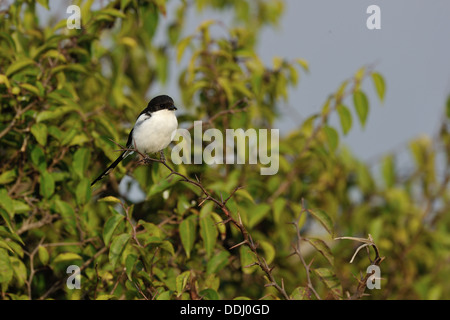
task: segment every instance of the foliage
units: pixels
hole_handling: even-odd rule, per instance
[[[276,56],[271,66],[265,65],[255,51],[262,27],[275,27],[283,12],[284,2],[275,0],[199,0],[194,3],[182,1],[174,11],[174,20],[165,25],[169,17],[165,1],[115,0],[96,10],[91,8],[93,1],[81,1],[82,29],[66,29],[66,18],[53,25],[42,26],[36,13],[37,6],[48,7],[52,2],[18,0],[0,12],[0,156],[0,292],[3,299],[227,299],[237,298],[314,299],[362,298],[354,274],[363,273],[371,262],[360,252],[352,264],[348,263],[359,244],[348,241],[334,241],[335,236],[367,237],[384,258],[380,264],[382,275],[381,290],[370,290],[370,297],[394,299],[433,299],[450,297],[448,257],[450,253],[448,180],[450,175],[450,141],[448,117],[444,119],[438,136],[433,140],[423,137],[412,141],[409,146],[415,165],[413,172],[403,172],[393,152],[382,159],[380,177],[366,164],[357,159],[339,141],[358,123],[364,127],[369,120],[370,103],[366,93],[371,86],[383,102],[386,88],[383,77],[369,66],[361,68],[326,99],[321,110],[280,141],[278,174],[265,176],[260,174],[261,165],[237,164],[209,165],[127,161],[92,189],[89,182],[117,155],[115,142],[123,143],[136,116],[146,104],[148,93],[168,81],[170,61],[188,61],[179,74],[179,123],[190,128],[193,120],[204,119],[204,126],[224,130],[228,128],[271,128],[280,111],[281,102],[288,99],[288,87],[297,85],[301,74],[310,70],[303,59],[291,61]],[[202,21],[193,35],[183,34],[186,11],[193,5],[198,11],[215,10],[231,14],[235,20],[232,27],[213,20]],[[145,194],[145,200],[134,204],[118,182],[127,173],[133,177]],[[68,265],[78,265],[81,270],[81,290],[67,289]],[[154,36],[163,26],[164,42],[157,45]],[[340,127],[332,127],[331,115],[338,115]],[[437,168],[438,159],[443,159],[443,168]]]

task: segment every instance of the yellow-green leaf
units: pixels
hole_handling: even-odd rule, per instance
[[[114,232],[117,229],[118,225],[126,218],[122,215],[118,214],[115,214],[110,217],[109,217],[104,226],[103,231],[103,238],[105,245],[108,245],[112,237]]]
[[[16,73],[25,68],[35,63],[34,60],[33,60],[26,58],[24,59],[23,59],[16,61],[9,66],[6,70],[5,74],[9,77],[15,73]]]
[[[48,264],[49,258],[49,254],[47,248],[43,246],[39,246],[38,249],[38,253],[39,259],[44,266]]]
[[[113,268],[114,268],[122,254],[131,236],[128,234],[122,234],[117,236],[113,239],[113,240],[110,247],[109,256],[109,260]]]
[[[382,77],[379,73],[373,72],[371,76],[377,93],[379,97],[382,102],[384,101],[385,93],[385,82],[383,76]]]
[[[193,215],[189,217],[180,222],[180,234],[181,242],[188,258],[189,259],[191,255],[191,251],[194,246],[195,236],[195,230],[197,226],[197,216]]]
[[[334,233],[333,230],[333,223],[331,219],[328,214],[324,211],[319,209],[308,209],[308,211],[317,221],[321,223],[328,233],[329,233],[332,237]]]
[[[202,237],[205,250],[206,250],[207,256],[209,259],[213,253],[218,234],[218,232],[214,221],[209,214],[201,218],[200,219],[200,236]]]
[[[353,98],[354,106],[361,124],[363,128],[364,127],[366,122],[369,111],[369,103],[367,97],[364,92],[363,92],[359,90],[355,92],[354,91]]]
[[[348,133],[351,128],[352,124],[352,117],[350,112],[348,108],[344,105],[341,104],[337,106],[337,111],[339,116],[342,129],[342,130],[345,136]]]
[[[71,261],[78,260],[83,260],[81,256],[75,253],[71,252],[66,252],[68,253],[62,253],[57,256],[53,261],[54,264],[58,263]]]
[[[315,238],[305,238],[309,243],[327,259],[330,264],[334,267],[334,257],[329,247],[323,240]]]
[[[53,194],[55,190],[55,183],[54,179],[52,175],[46,171],[41,172],[40,181],[40,194],[46,198],[50,198]]]
[[[6,250],[2,248],[0,248],[0,284],[7,284],[12,280],[13,274],[13,268],[8,254]]]
[[[185,271],[176,277],[176,285],[177,297],[181,296],[182,292],[183,293],[186,286],[190,277],[190,271]]]
[[[36,139],[36,140],[40,145],[45,146],[47,142],[48,130],[46,125],[42,123],[35,123],[31,128],[30,130],[33,135]]]

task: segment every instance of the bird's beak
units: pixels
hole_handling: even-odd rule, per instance
[[[177,110],[177,109],[173,104],[170,108],[169,106],[169,110]]]

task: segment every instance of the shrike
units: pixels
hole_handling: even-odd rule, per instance
[[[152,99],[144,110],[139,115],[134,126],[129,135],[126,147],[129,149],[134,149],[144,154],[148,154],[160,152],[163,158],[163,151],[170,143],[174,137],[177,129],[178,123],[175,113],[176,108],[173,99],[166,95],[161,95]],[[98,177],[91,183],[91,187],[98,181],[107,175],[124,159],[134,151],[126,150]]]

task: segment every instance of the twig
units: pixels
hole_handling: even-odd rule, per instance
[[[302,209],[297,220],[291,223],[295,226],[297,237],[297,241],[295,246],[293,245],[294,252],[300,259],[305,269],[307,278],[308,286],[308,287],[314,294],[318,300],[321,300],[321,298],[315,289],[312,283],[310,275],[310,269],[313,259],[308,265],[306,262],[300,249],[300,244],[303,239],[300,232],[300,228],[299,226],[300,220],[304,212],[306,212],[306,209],[304,204],[304,200],[302,198]]]
[[[375,252],[375,260],[371,261],[371,265],[379,266],[384,259],[384,257],[380,257],[379,250],[373,240],[372,236],[369,234],[367,240],[366,238],[348,237],[349,236],[339,237],[335,238],[335,240],[341,240],[346,239],[360,242],[364,243],[358,247],[351,259],[350,263],[352,263],[356,255],[362,248],[372,246]],[[365,290],[367,286],[367,282],[372,275],[368,273],[365,277],[361,277],[358,281],[358,285],[356,290],[354,294],[348,298],[354,300],[359,299],[365,295]],[[369,259],[370,261],[370,256]]]

